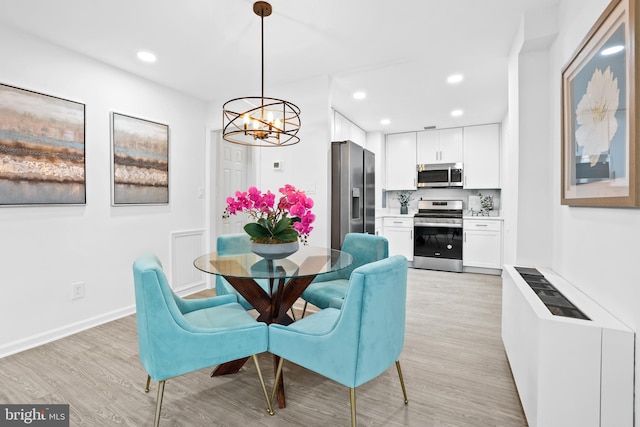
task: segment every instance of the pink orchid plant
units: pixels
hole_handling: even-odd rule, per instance
[[[315,219],[315,215],[310,211],[314,204],[312,199],[306,196],[304,192],[297,189],[291,185],[287,184],[278,191],[283,195],[276,201],[276,195],[269,191],[263,193],[255,187],[250,187],[247,192],[236,191],[235,197],[226,198],[227,205],[224,216],[235,215],[239,212],[246,212],[257,221],[245,225],[244,229],[250,237],[253,242],[270,244],[294,242],[299,238],[303,244],[307,244],[307,237],[313,229],[311,225]]]

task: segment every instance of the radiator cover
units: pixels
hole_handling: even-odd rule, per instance
[[[590,319],[586,320],[553,315],[513,266],[505,265],[503,272],[502,313],[502,338],[517,389],[529,426],[533,427],[600,426],[633,426],[634,380],[634,349],[635,334],[611,314],[550,269],[540,268],[536,269],[559,291]]]

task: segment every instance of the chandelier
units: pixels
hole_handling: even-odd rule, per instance
[[[260,98],[256,96],[237,98],[227,101],[223,106],[223,138],[228,142],[250,146],[267,147],[277,147],[297,144],[301,140],[297,135],[300,128],[300,110],[295,104],[281,99],[264,97],[264,18],[272,14],[272,6],[264,1],[256,1],[253,6],[254,13],[261,17],[262,69],[262,89]]]

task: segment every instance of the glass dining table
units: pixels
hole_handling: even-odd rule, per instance
[[[316,276],[340,270],[352,264],[353,258],[349,253],[329,248],[302,245],[298,251],[284,259],[269,260],[249,251],[232,254],[221,254],[214,252],[200,256],[194,262],[195,267],[204,272],[224,277],[258,312],[257,320],[268,324],[275,323],[287,325],[293,323],[294,319],[287,314],[289,310]],[[235,373],[242,367],[248,358],[225,363],[215,369],[211,376]],[[278,401],[281,408],[286,407],[282,377],[278,390]],[[257,283],[259,279],[267,282],[266,290]]]

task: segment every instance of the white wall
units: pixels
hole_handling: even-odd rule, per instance
[[[638,255],[640,247],[640,209],[570,207],[560,205],[560,122],[561,108],[560,83],[561,71],[610,0],[563,0],[560,4],[560,34],[551,49],[550,86],[550,97],[549,108],[551,112],[553,150],[549,159],[553,166],[553,177],[548,189],[553,195],[554,206],[553,213],[554,228],[556,232],[553,253],[552,268],[636,332],[640,321],[640,289],[638,277]],[[635,399],[636,426],[640,425],[639,418],[640,411],[639,398]],[[636,366],[640,366],[640,349],[636,346]],[[640,396],[640,381],[636,378],[636,396]]]
[[[328,76],[320,76],[313,79],[295,82],[289,85],[272,89],[273,93],[282,98],[289,100],[301,108],[301,128],[299,134],[301,141],[294,146],[282,148],[261,148],[256,157],[259,170],[259,188],[275,192],[285,184],[290,184],[306,192],[314,201],[313,211],[316,216],[313,232],[309,235],[309,246],[330,246],[330,198],[329,194],[330,184],[331,119],[330,98],[330,80]],[[274,160],[282,160],[284,169],[274,171],[272,165]]]
[[[549,160],[553,149],[550,136],[548,98],[548,54],[546,49],[538,49],[531,51],[521,52],[519,56],[519,116],[519,124],[518,173],[519,177],[517,189],[518,197],[517,264],[551,266],[552,252],[552,234],[553,230],[551,210],[554,201],[550,190],[553,165]]]
[[[509,87],[509,107],[508,116],[503,123],[504,177],[502,184],[505,216],[504,259],[507,264],[551,266],[553,226],[552,217],[553,193],[549,191],[553,167],[550,158],[553,147],[549,124],[550,118],[548,89],[549,85],[548,47],[557,33],[557,8],[531,10],[523,16],[519,30],[513,42],[508,65]]]
[[[204,199],[197,198],[197,188],[204,185],[205,169],[205,107],[204,103],[37,39],[0,26],[0,55],[3,59],[0,69],[0,82],[22,88],[84,103],[86,107],[86,163],[87,201],[85,206],[0,207],[0,357],[135,311],[131,265],[136,257],[146,251],[157,253],[170,275],[169,252],[170,232],[204,228]],[[110,110],[167,124],[170,128],[170,204],[163,206],[112,207],[110,203]],[[86,296],[71,302],[71,282],[86,282]]]

